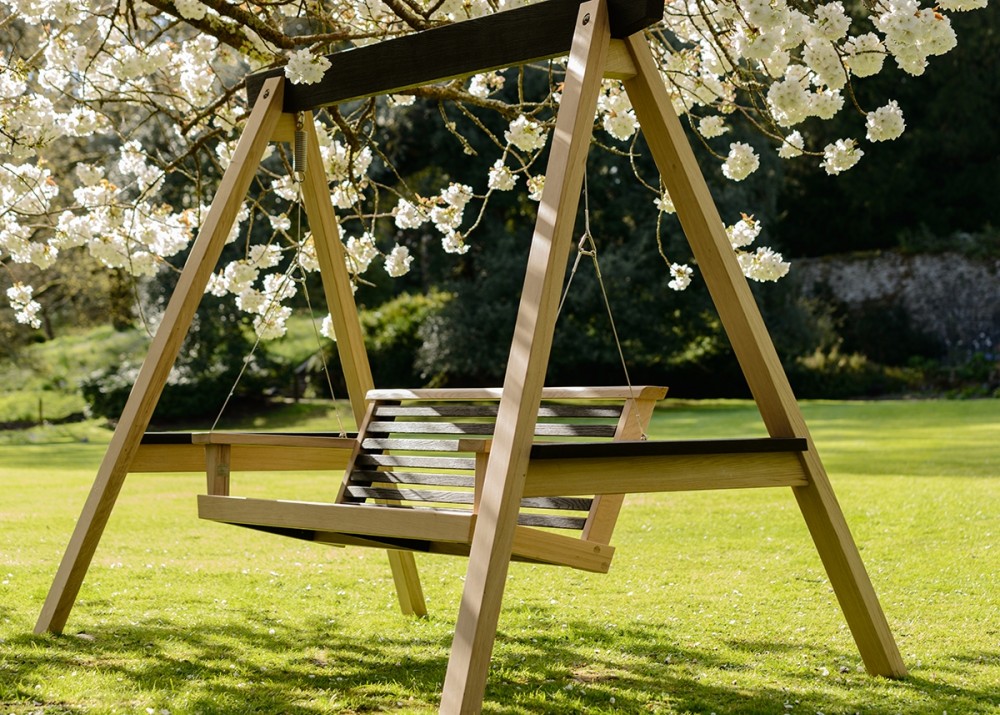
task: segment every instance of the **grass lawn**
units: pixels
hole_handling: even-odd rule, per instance
[[[809,403],[804,409],[911,675],[898,683],[867,676],[789,489],[632,496],[615,532],[616,557],[609,575],[595,575],[530,565],[512,565],[484,709],[492,713],[902,713],[1000,713],[1000,400],[957,402]],[[465,569],[464,560],[419,556],[431,616],[417,621],[399,616],[383,552],[329,548],[198,521],[194,495],[204,487],[199,475],[134,475],[126,483],[64,636],[33,636],[32,627],[103,453],[102,433],[91,426],[36,431],[0,450],[0,713],[271,713],[434,712],[442,682]],[[754,407],[744,401],[673,405],[657,412],[652,436],[684,438],[763,435]],[[294,481],[291,475],[237,475],[235,492],[249,494]],[[329,475],[297,476],[292,493],[320,498],[333,492]],[[301,415],[308,429],[317,428],[317,416]]]

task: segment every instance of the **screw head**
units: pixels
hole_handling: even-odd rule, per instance
[[[585,27],[589,23],[591,19],[591,16],[588,12],[584,17],[582,23]]]

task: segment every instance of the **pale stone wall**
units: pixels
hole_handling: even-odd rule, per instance
[[[827,257],[794,261],[792,270],[808,295],[815,294],[819,286],[826,284],[837,300],[855,308],[867,302],[882,301],[900,305],[919,329],[939,339],[951,350],[994,353],[1000,348],[1000,260],[976,260],[957,254],[902,255],[897,253],[885,252],[874,254]]]

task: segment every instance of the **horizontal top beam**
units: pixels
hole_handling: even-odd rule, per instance
[[[450,79],[562,56],[569,53],[581,0],[544,0],[535,4],[436,28],[328,55],[331,65],[320,82],[308,85],[285,84],[283,112],[307,111],[347,101],[402,91]],[[609,0],[609,13],[613,38],[620,39],[636,33],[662,19],[664,0]],[[246,80],[249,103],[253,105],[266,79],[284,75],[284,67],[278,67],[249,75]]]

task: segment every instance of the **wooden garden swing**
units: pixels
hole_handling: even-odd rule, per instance
[[[208,494],[198,497],[201,517],[327,543],[387,548],[403,611],[424,612],[413,551],[469,555],[468,570],[441,702],[442,713],[480,711],[509,563],[516,559],[606,572],[614,549],[609,544],[624,493],[776,486],[791,486],[866,666],[870,673],[899,678],[907,672],[819,457],[642,32],[662,16],[662,4],[652,0],[546,0],[537,4],[328,56],[333,66],[317,86],[287,86],[278,69],[248,78],[253,110],[128,400],[36,626],[36,632],[62,632],[127,473],[149,471],[208,471]],[[566,75],[503,388],[480,390],[375,390],[373,384],[310,111],[323,106],[568,54]],[[543,388],[562,281],[567,262],[602,77],[621,78],[769,434],[767,439],[663,442],[639,439],[662,388]],[[353,411],[360,429],[357,437],[212,433],[183,438],[143,438],[150,418],[268,141],[292,142],[297,115],[304,118],[307,156],[303,192]],[[230,470],[345,469],[346,475],[332,504],[242,499],[229,495]],[[553,436],[563,442],[536,441],[536,434]]]

